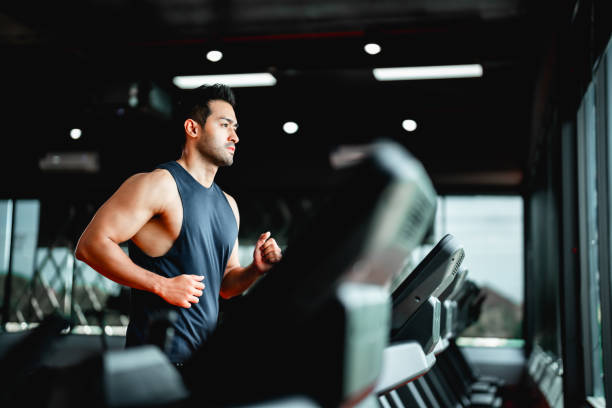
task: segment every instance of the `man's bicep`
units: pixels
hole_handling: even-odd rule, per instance
[[[138,174],[125,181],[115,193],[101,206],[88,227],[92,232],[107,237],[116,243],[120,243],[130,239],[162,208],[159,199],[161,195],[156,193],[156,188],[148,174]]]

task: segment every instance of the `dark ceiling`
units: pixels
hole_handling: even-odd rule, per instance
[[[326,181],[329,152],[339,144],[366,143],[383,136],[400,142],[424,164],[439,191],[518,191],[528,155],[534,82],[544,29],[542,6],[523,0],[415,1],[376,1],[354,0],[302,1],[295,0],[71,1],[62,3],[24,0],[0,7],[0,46],[3,54],[1,86],[4,120],[0,127],[3,137],[2,170],[14,176],[3,182],[3,196],[32,196],[65,192],[106,195],[131,173],[148,170],[158,162],[177,158],[175,142],[182,132],[142,98],[152,85],[174,99],[180,92],[172,83],[172,76],[185,74],[272,72],[278,80],[277,86],[262,88],[236,88],[241,137],[234,167],[220,171],[218,181],[228,191],[291,192],[315,191]],[[377,82],[370,71],[375,67],[466,64],[481,63],[484,70],[483,78],[388,82]],[[95,174],[50,174],[40,171],[38,161],[49,152],[92,151],[99,152],[101,171]],[[136,82],[142,99],[137,108],[128,106],[129,88]],[[369,40],[379,42],[383,51],[373,57],[362,50]],[[289,119],[301,126],[295,135],[284,135],[280,126]],[[224,59],[214,64],[203,57],[212,48],[223,50]],[[418,130],[409,134],[400,127],[406,118],[417,120]],[[75,142],[67,136],[71,127],[83,128],[83,137]]]

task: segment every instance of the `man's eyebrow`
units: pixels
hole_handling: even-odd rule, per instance
[[[224,117],[220,117],[221,120],[225,120],[237,127],[238,125],[239,124],[232,119]]]

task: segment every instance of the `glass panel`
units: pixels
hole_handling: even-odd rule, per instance
[[[601,139],[605,139],[607,142],[608,150],[607,155],[608,161],[606,165],[608,169],[608,192],[610,196],[608,200],[609,205],[612,205],[612,36],[604,57],[605,81],[607,86],[604,89],[604,106],[600,107],[598,111],[598,115],[602,115],[605,125],[604,131],[605,133]],[[602,387],[601,394],[598,395],[605,406],[605,399],[602,397],[605,395],[604,376],[606,375],[603,371],[604,364],[601,362],[600,370],[601,385]],[[608,222],[610,223],[612,219],[612,208],[608,208]],[[603,359],[603,347],[600,339],[600,355],[602,361]],[[600,336],[601,334],[601,310],[599,309],[598,318],[599,316]],[[612,276],[612,262],[609,262],[610,269],[607,273]],[[608,287],[608,296],[612,296],[612,287]],[[608,241],[612,246],[612,237],[608,237]],[[611,353],[612,350],[606,349],[604,353]],[[609,247],[609,254],[612,254],[612,247]],[[607,354],[607,361],[610,362],[610,358]],[[609,377],[612,373],[607,372],[607,376]],[[609,234],[612,230],[609,225]],[[608,387],[608,394],[611,389]],[[608,399],[612,397],[608,395]],[[608,371],[611,368],[607,367]],[[610,380],[608,379],[608,386]]]
[[[36,301],[31,301],[31,294],[34,272],[36,247],[38,240],[39,216],[40,204],[38,200],[16,200],[14,211],[14,224],[11,260],[12,270],[12,284],[10,312],[9,321],[29,322],[41,320],[44,316]]]
[[[45,316],[53,310],[58,310],[66,314],[70,314],[70,295],[72,283],[73,257],[71,251],[67,248],[53,248],[39,247],[36,251],[36,258],[34,280],[30,286],[32,301],[38,302],[38,306]]]
[[[589,289],[590,315],[589,317],[592,343],[591,348],[592,355],[593,395],[602,397],[603,391],[601,341],[601,316],[599,292],[599,269],[598,244],[599,238],[597,209],[598,205],[597,198],[597,163],[595,121],[595,97],[593,84],[591,84],[585,96],[584,102],[585,116],[585,139],[586,189],[586,203],[588,259]]]
[[[120,296],[122,288],[120,285],[102,275],[83,262],[77,260],[74,264],[72,287],[72,310],[73,316],[77,324],[98,326],[102,322],[99,320],[103,317],[105,325],[116,326],[126,326],[128,322],[127,313],[124,306],[119,304],[109,303],[110,298],[120,302]],[[125,252],[127,248],[122,247]]]
[[[27,279],[32,277],[34,269],[34,259],[38,238],[39,214],[40,204],[38,200],[17,200],[15,208],[15,229],[13,233],[13,257],[12,264],[13,272],[15,276],[19,275]]]
[[[7,275],[9,267],[11,238],[12,234],[12,213],[13,205],[12,200],[0,200],[0,305],[4,306],[4,295]]]
[[[523,199],[517,196],[447,196],[442,199],[438,208],[439,214],[436,220],[436,236],[438,240],[447,233],[454,235],[464,246],[466,256],[463,264],[468,268],[468,278],[475,282],[487,294],[478,322],[467,329],[461,336],[477,337],[522,338],[523,282]]]

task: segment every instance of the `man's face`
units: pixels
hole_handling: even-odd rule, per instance
[[[202,129],[202,133],[200,138],[197,143],[197,148],[200,153],[214,164],[218,166],[228,166],[232,164],[235,151],[235,146],[239,140],[236,131],[238,124],[233,107],[227,102],[220,100],[214,100],[209,102],[210,113]]]

